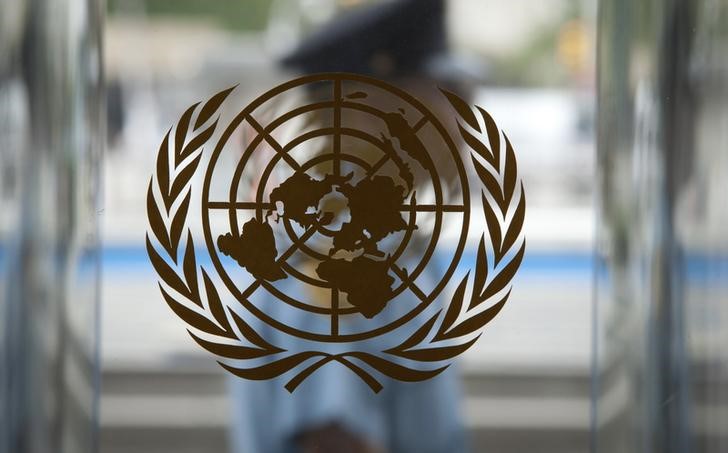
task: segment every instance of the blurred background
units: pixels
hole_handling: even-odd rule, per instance
[[[460,406],[474,451],[518,451],[535,444],[544,452],[584,452],[588,447],[589,422],[591,250],[593,241],[595,2],[562,0],[548,2],[460,0],[447,3],[446,30],[452,53],[474,81],[473,102],[486,107],[513,141],[528,194],[526,236],[530,244],[511,301],[478,344],[461,359],[462,398]],[[112,0],[109,5],[105,39],[110,142],[104,165],[105,197],[102,220],[103,264],[101,442],[106,451],[226,451],[231,401],[226,394],[225,376],[210,357],[187,337],[184,326],[161,301],[141,240],[146,229],[145,187],[160,138],[186,108],[203,97],[240,82],[240,105],[290,77],[276,62],[328,22],[378,2],[322,0],[258,0],[246,2],[148,1]]]
[[[473,348],[460,358],[456,376],[462,391],[457,403],[471,452],[521,452],[537,447],[540,452],[725,452],[728,415],[725,380],[726,269],[726,89],[728,9],[721,1],[640,0],[635,2],[583,0],[446,0],[444,20],[449,59],[429,62],[434,74],[453,70],[468,84],[472,101],[488,110],[513,142],[528,197],[527,251],[508,304]],[[107,0],[105,8],[93,1],[0,0],[0,391],[0,452],[125,452],[146,453],[232,451],[235,406],[244,402],[231,396],[228,375],[188,337],[185,326],[163,302],[143,245],[147,228],[145,191],[161,138],[188,106],[239,82],[231,104],[240,106],[292,75],[279,62],[310,37],[344,17],[400,0],[258,0],[236,1],[162,0]],[[600,49],[597,79],[597,35]]]

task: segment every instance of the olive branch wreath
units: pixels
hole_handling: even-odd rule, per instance
[[[201,347],[222,358],[242,361],[265,358],[265,363],[247,367],[234,366],[218,362],[226,370],[240,377],[253,380],[266,380],[280,376],[310,361],[315,360],[292,377],[284,387],[291,393],[316,370],[333,361],[339,362],[356,374],[376,393],[383,388],[381,383],[358,363],[363,364],[384,375],[401,381],[414,382],[432,378],[448,368],[449,364],[430,369],[416,369],[364,351],[352,351],[334,354],[318,351],[291,352],[267,342],[237,313],[222,303],[219,293],[205,269],[199,266],[203,281],[199,281],[192,232],[188,229],[184,248],[182,242],[192,191],[192,179],[202,158],[204,145],[213,135],[219,118],[212,119],[235,86],[214,95],[202,105],[197,103],[188,108],[165,136],[159,148],[155,173],[150,181],[147,194],[147,209],[151,234],[161,247],[161,254],[146,235],[146,246],[151,262],[160,279],[159,287],[164,299],[175,314],[191,327],[187,332]],[[480,236],[469,299],[467,296],[470,271],[463,277],[454,292],[449,306],[438,311],[402,343],[381,352],[394,358],[429,363],[449,361],[472,346],[480,336],[482,328],[500,312],[510,295],[510,283],[522,261],[526,240],[521,235],[525,214],[525,196],[522,183],[518,184],[516,157],[510,142],[485,110],[476,106],[475,112],[464,100],[452,93],[441,90],[457,113],[460,136],[470,149],[470,157],[482,186],[481,197],[488,235]],[[481,305],[499,295],[499,300],[483,311]],[[489,265],[487,243],[493,258]],[[479,123],[478,116],[485,127],[485,135]],[[505,150],[501,145],[501,134],[504,140]]]

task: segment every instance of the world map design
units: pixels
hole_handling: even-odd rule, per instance
[[[395,280],[388,273],[387,253],[379,249],[379,242],[389,235],[409,228],[400,209],[411,192],[410,203],[416,203],[412,187],[413,177],[409,167],[397,153],[390,137],[382,136],[391,157],[400,163],[399,175],[405,185],[397,184],[392,177],[372,174],[354,183],[352,173],[345,175],[326,175],[320,180],[302,172],[296,172],[270,192],[270,203],[281,208],[270,209],[264,221],[254,218],[245,223],[239,236],[228,233],[218,238],[219,251],[237,261],[239,265],[246,268],[255,278],[273,281],[287,278],[286,274],[276,262],[277,252],[271,221],[279,222],[281,218],[294,221],[303,228],[329,225],[338,213],[320,207],[323,197],[336,193],[345,197],[350,216],[333,235],[333,246],[328,253],[328,257],[317,266],[316,272],[319,277],[347,295],[348,302],[369,319],[381,311],[393,294],[392,285]],[[424,148],[400,113],[394,113],[384,116],[387,127],[410,157],[420,160]],[[352,259],[346,252],[355,252]]]
[[[397,87],[375,79],[349,74],[315,74],[286,82],[257,97],[236,114],[217,141],[206,170],[202,193],[202,227],[212,263],[222,283],[244,310],[272,328],[301,339],[326,342],[366,341],[402,327],[430,308],[455,274],[467,243],[470,218],[470,199],[466,172],[457,147],[444,123],[422,102]],[[440,241],[446,230],[449,243]]]

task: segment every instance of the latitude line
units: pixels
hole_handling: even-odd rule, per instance
[[[400,207],[400,211],[406,211],[427,212],[465,212],[465,206],[461,205],[437,205],[427,204],[409,205],[405,204]]]
[[[341,162],[340,158],[341,146],[341,93],[342,89],[341,84],[341,80],[337,78],[334,82],[334,122],[333,127],[334,131],[333,158],[333,163],[332,161],[334,176],[338,177],[341,173]]]
[[[208,209],[232,209],[230,208],[239,209],[248,209],[252,210],[260,208],[261,209],[274,209],[275,207],[274,203],[243,202],[238,202],[221,201],[217,202],[208,202]]]
[[[409,289],[424,303],[428,303],[429,299],[424,293],[414,282],[410,280],[409,276],[400,268],[396,264],[392,264],[390,267],[392,270]]]
[[[266,209],[275,209],[275,203],[240,202],[216,201],[218,202],[208,202],[208,209],[238,209],[243,210]],[[408,212],[412,211],[421,212],[437,212],[438,210],[442,212],[464,212],[466,208],[462,205],[444,205],[422,204],[414,205],[408,204],[404,204],[400,206],[399,210],[403,212]]]
[[[292,158],[276,140],[267,132],[263,126],[254,119],[251,114],[246,113],[245,118],[257,132],[258,134],[263,136],[264,140],[272,147],[273,147],[277,154],[280,154],[283,160],[291,166],[294,170],[298,171],[301,167],[296,160]]]
[[[299,249],[300,245],[310,238],[316,231],[316,226],[314,225],[307,230],[276,260],[276,264],[280,264],[284,262]],[[241,293],[241,298],[246,299],[256,291],[262,284],[262,279],[257,279]]]

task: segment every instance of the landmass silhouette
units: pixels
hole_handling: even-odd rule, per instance
[[[383,261],[377,261],[363,256],[359,256],[350,261],[339,259],[331,259],[321,262],[316,270],[318,276],[331,283],[338,289],[347,293],[347,299],[350,304],[359,309],[360,313],[370,319],[382,310],[393,294],[391,286],[395,279],[388,274],[388,264]]]
[[[354,251],[358,249],[363,249],[364,253],[382,257],[384,253],[379,250],[377,246],[378,242],[389,234],[406,229],[407,225],[401,214],[400,209],[404,201],[404,191],[402,187],[395,184],[392,178],[384,176],[375,176],[371,178],[365,178],[354,186],[347,184],[341,186],[339,191],[347,197],[351,216],[351,220],[343,224],[341,229],[333,238],[333,248],[329,255],[333,255],[338,250]]]
[[[219,236],[217,242],[220,252],[236,260],[239,265],[247,269],[255,278],[271,281],[285,279],[287,275],[276,262],[277,253],[273,231],[270,225],[266,222],[254,218],[243,225],[242,232],[238,237],[229,233]]]

